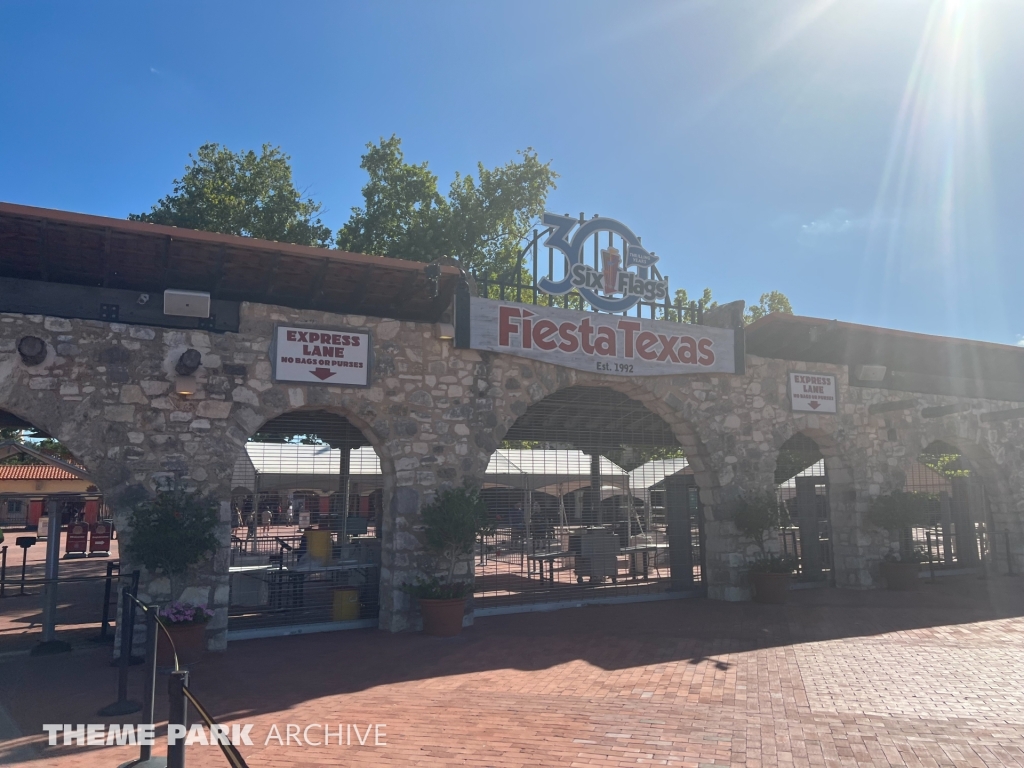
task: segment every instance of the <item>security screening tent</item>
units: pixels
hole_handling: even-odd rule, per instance
[[[370,445],[352,449],[338,449],[325,445],[250,442],[246,444],[246,452],[236,460],[232,475],[232,487],[237,492],[243,489],[250,493],[287,490],[303,490],[337,492],[341,490],[342,468],[341,450],[349,450],[349,479],[362,489],[383,487],[383,480],[379,458]]]

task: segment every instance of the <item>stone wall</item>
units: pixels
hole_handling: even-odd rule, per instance
[[[630,379],[587,373],[505,355],[458,350],[436,337],[434,325],[243,304],[238,334],[215,334],[36,316],[0,315],[0,406],[62,440],[95,476],[122,527],[131,500],[175,483],[229,499],[231,469],[247,438],[269,419],[300,408],[328,409],[345,416],[363,432],[380,457],[385,479],[380,627],[394,631],[416,627],[419,619],[411,600],[399,589],[427,567],[418,526],[420,507],[438,488],[482,479],[490,457],[515,419],[534,403],[567,385],[610,386],[645,404],[669,424],[691,461],[705,506],[709,596],[718,599],[745,599],[749,594],[744,571],[751,547],[737,538],[724,513],[739,494],[771,488],[779,447],[799,431],[817,440],[828,465],[838,584],[865,588],[876,584],[877,564],[887,541],[862,522],[871,497],[901,486],[909,460],[936,438],[958,446],[984,477],[995,527],[1010,530],[1018,564],[1024,563],[1024,461],[1024,419],[982,424],[978,414],[1016,405],[968,399],[972,411],[933,419],[922,418],[919,407],[871,416],[869,405],[911,398],[907,393],[847,386],[846,368],[748,357],[744,376],[702,375]],[[371,333],[376,358],[369,388],[274,383],[267,349],[276,323],[353,329]],[[229,509],[222,505],[221,552],[180,581],[144,573],[142,592],[152,600],[188,599],[213,606],[216,616],[208,629],[211,648],[224,648],[227,621]],[[787,398],[787,373],[805,369],[838,376],[840,413],[831,415],[790,413]],[[175,361],[189,347],[203,353],[196,394],[186,397],[173,393]],[[16,351],[16,342],[27,334],[45,339],[49,349],[44,363],[26,368]],[[954,397],[917,396],[919,406],[950,404]],[[999,551],[994,566],[1005,571],[1005,551]]]

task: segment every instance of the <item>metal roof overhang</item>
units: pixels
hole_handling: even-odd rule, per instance
[[[770,358],[850,366],[850,383],[857,386],[878,387],[924,394],[940,394],[1024,402],[1024,349],[1008,345],[914,333],[816,318],[772,313],[746,328],[746,349],[749,354]],[[856,374],[860,365],[886,366],[885,378],[880,381],[860,380]]]
[[[209,292],[214,300],[245,301],[296,308],[436,323],[450,303],[460,271],[453,266],[441,266],[437,297],[432,296],[423,263],[353,253],[5,203],[0,203],[0,277],[68,285],[158,293],[169,288]]]

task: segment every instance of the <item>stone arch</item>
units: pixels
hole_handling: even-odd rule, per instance
[[[699,408],[699,403],[680,387],[666,387],[664,382],[651,382],[619,377],[607,377],[524,361],[520,366],[535,369],[536,385],[523,388],[520,396],[512,399],[505,409],[499,414],[497,423],[493,431],[493,446],[485,452],[488,459],[520,416],[530,407],[558,392],[574,386],[600,387],[616,391],[641,404],[650,412],[668,424],[694,470],[706,509],[711,507],[717,499],[711,495],[719,486],[718,475],[713,467],[704,436],[696,427],[691,414]],[[703,498],[706,491],[709,498]]]
[[[365,404],[358,399],[343,396],[324,397],[314,388],[297,390],[293,387],[287,407],[272,397],[270,405],[262,410],[261,415],[266,417],[246,434],[244,442],[232,454],[237,464],[247,453],[246,446],[253,437],[263,434],[270,438],[285,437],[287,431],[308,428],[316,430],[318,421],[324,424],[324,431],[316,436],[333,448],[339,448],[344,452],[358,444],[370,446],[379,460],[382,505],[374,511],[376,525],[381,528],[376,537],[380,543],[377,594],[380,626],[386,627],[385,612],[389,615],[393,609],[393,592],[388,565],[395,555],[396,524],[395,507],[397,485],[394,452],[401,449],[401,442],[385,440],[380,434],[383,423],[372,424],[373,410],[359,407]],[[359,512],[348,508],[349,487],[344,487],[331,495],[344,499],[344,512]],[[327,515],[335,517],[337,504],[327,501]],[[268,427],[280,435],[267,434]],[[316,432],[302,433],[296,430],[295,434],[316,434]],[[354,467],[346,476],[357,473]],[[348,462],[347,452],[342,461]],[[239,479],[233,477],[232,485]],[[300,397],[294,391],[303,392]]]
[[[688,473],[692,472],[707,520],[713,518],[713,508],[718,502],[718,478],[702,435],[690,420],[698,411],[700,403],[689,391],[662,378],[658,380],[642,380],[598,375],[547,366],[529,361],[517,361],[505,368],[501,381],[507,401],[495,410],[493,426],[487,433],[487,443],[479,464],[485,467],[494,452],[510,434],[516,434],[513,428],[523,417],[540,404],[578,387],[594,388],[616,393],[631,401],[664,426],[689,461]],[[554,442],[576,442],[552,438]],[[492,371],[500,368],[492,362]]]
[[[850,453],[850,448],[842,439],[838,424],[833,431],[821,425],[821,416],[816,417],[813,424],[807,424],[807,417],[795,416],[775,427],[772,456],[773,480],[777,480],[779,467],[786,445],[802,437],[813,442],[823,461],[827,478],[827,497],[833,568],[832,579],[836,586],[869,586],[873,578],[859,556],[859,543],[864,534],[861,510],[858,509],[855,470],[858,457]],[[866,466],[857,471],[866,472]]]
[[[1024,523],[1020,510],[1024,508],[1024,496],[1015,490],[1006,464],[1001,465],[995,457],[992,444],[983,438],[983,433],[964,423],[950,424],[940,422],[935,424],[923,424],[911,432],[906,455],[901,463],[901,488],[906,486],[910,461],[939,446],[945,446],[959,453],[962,463],[978,477],[982,495],[969,500],[973,522],[983,523],[989,552],[984,562],[987,567],[995,572],[1008,573],[1010,568],[1008,557],[1013,559],[1013,568],[1019,569],[1024,555]],[[974,496],[978,486],[972,486],[968,493]]]

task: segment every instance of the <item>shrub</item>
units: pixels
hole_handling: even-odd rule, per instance
[[[486,506],[475,489],[467,487],[460,487],[439,492],[431,503],[422,510],[422,518],[425,525],[426,542],[428,550],[434,555],[437,565],[446,570],[445,578],[421,579],[414,584],[403,587],[407,593],[423,599],[448,599],[465,596],[470,588],[468,583],[455,583],[454,571],[459,558],[466,555],[471,555],[478,536],[485,525]]]
[[[868,521],[879,528],[897,534],[899,542],[898,554],[893,553],[890,558],[904,562],[921,562],[922,556],[916,551],[910,529],[927,525],[930,510],[936,502],[936,495],[920,492],[895,491],[887,495],[877,497],[870,506],[867,517]]]
[[[763,558],[767,552],[767,540],[770,533],[779,529],[790,519],[784,507],[778,500],[774,493],[765,492],[738,499],[730,519],[740,534],[758,547]]]
[[[190,492],[176,490],[160,492],[154,498],[138,503],[129,515],[130,533],[125,545],[126,553],[151,571],[161,571],[167,574],[182,574],[190,566],[200,562],[214,552],[219,545],[215,532],[219,522],[216,501]]]
[[[777,554],[774,553],[762,556],[750,563],[749,572],[754,573],[791,574],[796,570],[798,564],[796,558],[790,555],[781,556]]]

